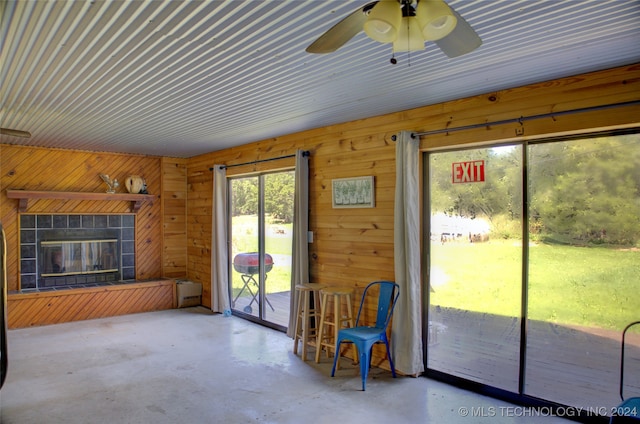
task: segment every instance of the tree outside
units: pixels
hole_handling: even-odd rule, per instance
[[[530,237],[534,240],[553,244],[586,245],[607,245],[640,247],[640,147],[640,134],[629,134],[591,139],[531,144],[528,148],[528,187],[530,223]],[[460,151],[433,157],[431,177],[432,195],[430,199],[432,210],[452,216],[472,219],[483,218],[494,224],[492,238],[508,239],[520,236],[519,220],[521,215],[522,203],[520,191],[514,192],[512,183],[521,181],[522,150],[509,147]],[[450,173],[443,170],[453,161],[486,160],[487,180],[482,184],[451,184]],[[509,221],[515,221],[515,225],[509,225]]]

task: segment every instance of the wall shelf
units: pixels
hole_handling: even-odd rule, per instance
[[[121,201],[130,201],[132,204],[132,212],[137,213],[143,203],[148,202],[152,203],[157,197],[156,195],[123,193],[103,193],[81,192],[51,191],[17,190],[15,189],[6,189],[7,197],[13,199],[19,199],[19,212],[26,212],[29,200],[46,199],[77,200]]]

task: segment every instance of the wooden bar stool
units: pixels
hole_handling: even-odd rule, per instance
[[[320,323],[318,329],[317,344],[315,361],[319,363],[321,350],[325,348],[328,358],[330,349],[334,351],[334,354],[340,354],[334,350],[337,338],[338,330],[342,328],[354,327],[355,324],[352,311],[352,296],[355,290],[350,287],[327,287],[320,290],[321,308],[321,314]],[[333,308],[328,307],[332,304]]]
[[[293,353],[297,355],[298,351],[298,341],[302,346],[301,356],[304,362],[307,358],[307,346],[317,347],[317,331],[320,318],[320,300],[319,291],[326,286],[314,283],[304,283],[302,284],[297,284],[295,288],[297,293],[296,319],[294,337],[294,342]]]

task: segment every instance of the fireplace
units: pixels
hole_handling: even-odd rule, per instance
[[[43,230],[39,231],[38,252],[38,282],[40,287],[74,286],[79,284],[113,282],[120,280],[119,260],[120,244],[120,235],[117,229],[67,229],[65,230]]]
[[[114,284],[135,280],[135,215],[34,215],[22,214],[20,232],[21,240],[21,290],[53,290]]]

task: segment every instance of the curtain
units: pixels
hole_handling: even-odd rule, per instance
[[[420,375],[424,370],[422,334],[421,295],[420,228],[419,179],[419,139],[412,137],[411,132],[401,131],[396,142],[396,175],[394,221],[394,247],[395,279],[400,288],[400,293],[392,321],[392,353],[396,369],[407,375]]]
[[[228,210],[227,206],[228,200],[228,196],[226,174],[226,168],[222,165],[214,165],[213,174],[213,202],[212,243],[211,272],[211,307],[212,311],[222,313],[226,316],[231,316],[231,311],[228,281],[228,268],[229,264],[228,257],[227,239],[228,235]]]
[[[305,283],[309,283],[308,244],[308,188],[309,184],[308,177],[309,172],[308,161],[308,153],[297,149],[296,155],[295,178],[294,203],[293,239],[292,258],[291,287],[289,322],[287,330],[287,336],[294,338],[296,314],[295,308],[298,293],[295,289],[295,284]]]

